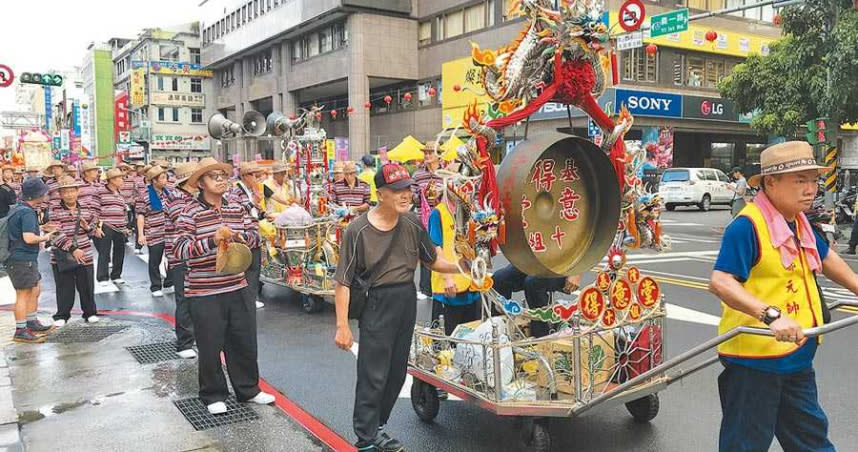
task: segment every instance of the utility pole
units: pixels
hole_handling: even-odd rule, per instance
[[[829,120],[833,129],[830,140],[833,141],[833,145],[823,144],[823,154],[827,164],[831,168],[825,175],[825,193],[824,200],[826,208],[830,209],[834,208],[836,189],[838,151],[837,146],[837,137],[840,126],[840,116],[837,109],[831,107],[832,103],[833,87],[832,73],[830,65],[826,65],[826,81],[824,101],[827,111],[823,113]],[[840,13],[839,0],[823,0],[823,4],[825,21],[823,31],[823,45],[826,54],[830,54],[834,47],[832,34]]]

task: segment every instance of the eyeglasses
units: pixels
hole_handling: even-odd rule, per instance
[[[210,172],[205,174],[205,176],[217,182],[226,180],[228,179],[228,175],[226,173],[222,172]]]
[[[343,174],[348,175],[355,175],[356,173],[356,171],[346,171],[348,172],[344,172]]]

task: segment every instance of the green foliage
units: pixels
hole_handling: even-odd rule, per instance
[[[759,115],[751,122],[751,126],[762,133],[790,137],[798,136],[798,128],[810,119],[826,116],[842,123],[858,121],[858,23],[858,11],[852,9],[851,1],[834,0],[842,12],[830,33],[826,34],[825,20],[827,8],[831,8],[833,4],[818,0],[809,0],[801,6],[788,8],[782,13],[784,37],[772,45],[768,56],[752,55],[719,84],[721,95],[732,100],[739,111],[758,111]],[[831,70],[831,90],[826,89],[827,70]]]

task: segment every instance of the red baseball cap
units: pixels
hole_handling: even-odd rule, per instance
[[[414,183],[409,174],[406,168],[401,165],[394,163],[388,163],[379,168],[376,173],[374,179],[377,189],[387,187],[393,190],[402,190],[411,187]]]

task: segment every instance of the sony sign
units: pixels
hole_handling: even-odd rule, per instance
[[[616,89],[616,106],[626,105],[632,115],[645,116],[670,117],[678,118],[682,116],[682,96],[676,94],[641,91],[621,89]]]

